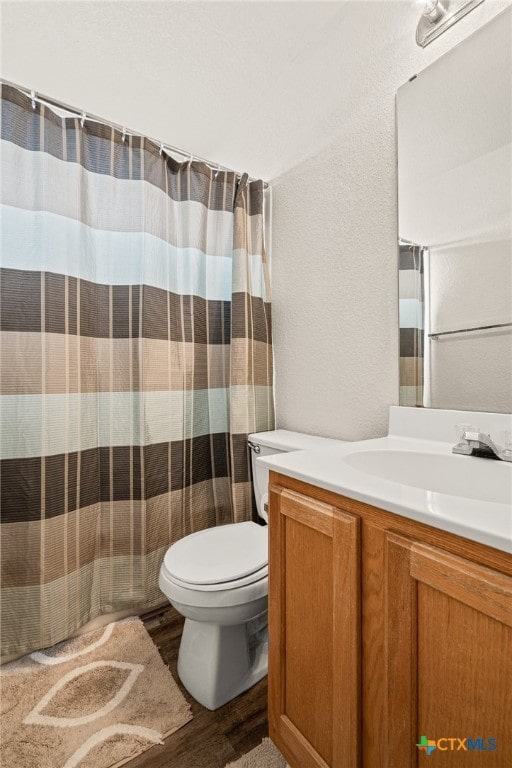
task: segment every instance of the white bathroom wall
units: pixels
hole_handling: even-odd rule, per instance
[[[327,144],[319,152],[274,180],[273,308],[276,367],[276,403],[278,427],[347,439],[362,439],[386,433],[389,405],[398,403],[397,268],[397,217],[395,115],[395,94],[398,87],[500,11],[505,6],[487,1],[424,50],[416,46],[410,3],[384,4],[381,11],[388,17],[403,9],[410,25],[395,15],[395,33],[377,56],[383,67],[368,78],[358,71],[361,94],[347,114],[334,116],[330,123],[339,125]],[[371,21],[370,3],[361,8],[361,23],[368,12],[368,43],[376,48],[384,43]]]

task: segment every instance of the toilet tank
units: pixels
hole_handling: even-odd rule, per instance
[[[264,507],[267,503],[268,495],[269,470],[262,466],[255,460],[260,456],[317,448],[339,445],[342,441],[301,433],[284,430],[271,431],[249,434],[248,441],[252,454],[252,467],[254,491],[258,514],[261,518],[268,522],[268,516]]]

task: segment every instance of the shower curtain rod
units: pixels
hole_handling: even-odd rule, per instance
[[[127,136],[132,136],[146,138],[155,144],[160,146],[161,150],[166,152],[180,155],[184,158],[194,159],[204,163],[210,168],[215,171],[222,171],[236,174],[241,177],[243,173],[212,162],[200,156],[171,145],[166,142],[159,141],[133,130],[128,129],[124,126],[100,117],[89,112],[84,111],[60,101],[2,78],[0,78],[0,82],[8,86],[15,88],[29,98],[42,104],[55,107],[71,113],[85,120],[89,120],[112,127],[123,133]],[[270,188],[268,182],[263,182],[264,189]],[[249,181],[256,181],[260,180],[249,176]]]

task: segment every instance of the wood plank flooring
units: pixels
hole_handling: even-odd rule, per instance
[[[258,745],[264,736],[268,736],[267,709],[267,682],[266,678],[248,691],[214,712],[209,711],[196,702],[181,685],[177,673],[177,662],[180,639],[184,620],[174,609],[170,608],[155,616],[143,618],[146,628],[154,641],[164,661],[168,666],[187,701],[191,704],[193,720],[166,739],[164,744],[156,746],[127,763],[127,768],[223,768],[228,763],[238,758]]]

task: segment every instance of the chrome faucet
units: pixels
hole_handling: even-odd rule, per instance
[[[452,449],[452,453],[464,455],[470,455],[485,458],[497,459],[512,462],[512,450],[509,448],[501,448],[494,443],[488,434],[483,433],[476,430],[464,430],[461,435],[460,440]]]

